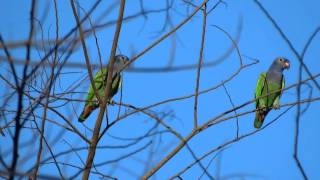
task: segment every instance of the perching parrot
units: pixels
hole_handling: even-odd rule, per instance
[[[282,57],[279,57],[274,60],[267,73],[264,72],[260,74],[259,78],[257,82],[255,93],[256,103],[256,109],[257,109],[254,122],[254,127],[259,129],[262,125],[266,116],[272,108],[277,109],[279,109],[279,100],[281,96],[282,92],[283,91],[279,91],[275,93],[271,93],[273,92],[284,88],[285,86],[285,79],[283,75],[283,70],[288,69],[289,69],[290,65],[290,61]],[[265,97],[258,99],[258,98],[262,96],[265,96]],[[267,94],[271,94],[267,96],[266,97]]]
[[[120,71],[124,66],[127,61],[129,61],[129,58],[123,55],[117,55],[116,54],[113,68],[112,83],[111,90],[109,94],[108,101],[109,102],[113,96],[117,93],[119,88],[120,88],[122,79]],[[85,104],[84,108],[78,120],[80,122],[81,122],[85,121],[90,114],[96,109],[99,107],[99,103],[97,98],[95,95],[93,87],[90,85]],[[103,98],[105,94],[105,90],[107,83],[108,66],[107,66],[98,71],[94,78],[95,88],[97,89],[99,96]]]

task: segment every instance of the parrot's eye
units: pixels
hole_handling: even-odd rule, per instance
[[[279,61],[282,62],[283,60],[284,59],[280,58]]]

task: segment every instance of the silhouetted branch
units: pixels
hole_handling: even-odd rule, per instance
[[[200,161],[204,159],[213,153],[223,149],[224,148],[232,144],[240,141],[245,138],[249,137],[258,132],[263,130],[268,127],[276,121],[283,115],[290,110],[293,106],[292,104],[291,106],[284,111],[273,120],[271,121],[261,128],[246,134],[242,135],[224,143],[206,153],[199,158],[198,161]],[[181,177],[181,175],[191,168],[191,167],[198,162],[195,161],[191,163],[176,174],[169,179],[172,179],[176,177]]]
[[[136,179],[158,179],[173,173],[172,179],[190,178],[186,172],[201,179],[204,175],[207,179],[254,178],[265,178],[259,175],[243,172],[220,175],[223,170],[219,163],[213,165],[214,160],[222,150],[255,135],[277,121],[285,114],[289,115],[289,110],[294,108],[294,130],[292,151],[295,164],[304,179],[308,178],[302,151],[307,147],[300,147],[304,140],[301,135],[303,131],[302,120],[304,116],[314,112],[313,104],[318,105],[320,98],[314,88],[320,90],[319,81],[320,74],[316,67],[308,67],[307,58],[314,60],[310,55],[320,31],[320,27],[315,28],[301,47],[291,41],[268,10],[257,0],[252,0],[271,23],[273,29],[279,34],[296,58],[299,66],[297,79],[289,78],[290,83],[284,89],[271,92],[258,98],[240,98],[242,102],[236,102],[235,89],[229,89],[235,82],[248,80],[244,76],[253,71],[259,61],[248,52],[244,55],[239,49],[248,42],[248,25],[244,34],[242,16],[236,19],[238,24],[227,24],[230,19],[222,19],[223,26],[211,25],[207,29],[207,22],[221,23],[214,18],[220,18],[221,11],[229,10],[227,6],[232,2],[223,1],[165,0],[155,7],[145,0],[137,0],[126,5],[124,0],[112,2],[98,0],[85,4],[72,0],[68,12],[55,0],[44,2],[33,0],[25,7],[16,7],[18,11],[27,9],[28,24],[18,21],[26,31],[11,39],[9,28],[0,35],[0,62],[1,66],[0,79],[1,88],[0,113],[0,170],[0,179],[80,179],[92,179],[96,178],[105,179],[131,178]],[[239,122],[242,118],[245,124],[258,109],[250,107],[257,100],[280,92],[286,92],[291,98],[280,104],[281,110],[273,112],[277,115],[273,120],[266,119],[265,125],[259,130],[240,131]],[[118,51],[130,56],[130,60],[121,71],[136,73],[121,77],[134,89],[121,88],[116,101],[109,99],[114,58]],[[91,85],[101,107],[84,123],[77,122],[79,108],[86,102],[84,95],[88,93],[84,89]],[[227,123],[236,124],[236,135],[212,147],[198,146],[206,142],[209,131],[227,127]],[[107,87],[104,91],[104,96],[98,94],[94,82],[94,72],[104,67],[108,63]],[[214,105],[224,105],[204,113],[207,104],[199,103],[202,98],[213,98]],[[169,80],[154,83],[162,88],[154,92],[155,87],[151,87],[147,78],[163,76]],[[64,17],[73,10],[74,26]],[[217,34],[228,38],[224,40],[210,37]],[[140,58],[148,52],[153,58]],[[205,58],[208,54],[217,56],[214,58]],[[176,95],[176,86],[182,93]],[[120,37],[123,27],[126,34]],[[227,99],[219,96],[225,92]],[[176,79],[176,75],[184,75],[180,79]],[[236,28],[232,29],[221,28],[231,26]],[[105,113],[108,122],[103,122]],[[256,52],[256,47],[252,45],[252,51]],[[181,79],[188,80],[183,85]],[[170,170],[164,169],[167,163]],[[45,174],[49,169],[51,174]],[[106,104],[110,100],[112,105]],[[186,162],[173,162],[175,160]],[[132,3],[137,3],[133,8]]]
[[[231,96],[228,91],[225,85],[223,84],[224,89],[227,95],[231,105],[232,105],[232,108],[235,108],[235,106],[232,100]],[[237,121],[236,119],[236,126],[237,124],[236,128],[237,126],[236,132],[236,136],[238,139],[239,135],[239,121],[238,117],[236,117]],[[237,111],[236,110],[234,111],[235,115],[237,115]]]

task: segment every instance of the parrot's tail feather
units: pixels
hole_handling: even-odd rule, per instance
[[[92,106],[85,106],[85,107],[80,116],[78,119],[79,122],[82,122],[86,120],[87,118],[91,113],[94,109]]]
[[[79,122],[81,122],[85,121],[85,118],[81,115],[78,119]]]
[[[257,111],[256,112],[256,116],[254,122],[254,127],[258,129],[261,128],[262,125],[264,121],[266,113],[265,112]]]

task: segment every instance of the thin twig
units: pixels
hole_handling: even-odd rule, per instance
[[[224,89],[227,95],[230,102],[230,105],[231,103],[233,110],[235,107],[235,106],[233,102],[230,94],[227,89],[225,85],[223,84]],[[236,136],[238,139],[239,135],[239,120],[237,116],[236,118],[236,126],[237,124]],[[237,115],[237,112],[238,111],[234,110],[235,115]]]
[[[129,66],[131,64],[147,52],[157,45],[165,39],[175,32],[191,19],[207,2],[209,0],[204,0],[201,5],[198,6],[198,8],[196,8],[192,14],[191,14],[185,19],[176,26],[170,31],[161,37],[149,46],[143,50],[138,54],[134,57],[128,62],[126,64],[123,68],[122,70]]]
[[[206,26],[207,16],[206,12],[207,8],[206,4],[204,4],[203,17],[202,35],[201,40],[201,45],[199,55],[198,68],[197,66],[196,83],[195,93],[194,104],[194,129],[196,129],[198,125],[198,99],[199,91],[200,75],[201,67],[203,60],[203,55],[205,40]]]
[[[297,106],[295,122],[295,129],[294,144],[293,148],[294,152],[293,153],[293,157],[300,172],[302,176],[305,180],[309,179],[308,178],[306,174],[298,156],[299,148],[298,150],[299,142],[299,132],[300,128],[301,110],[301,106],[299,103]],[[297,97],[297,101],[298,103],[301,99],[301,84],[300,84],[296,87]],[[298,76],[300,82],[302,79],[302,62],[299,67]]]
[[[95,97],[97,97],[98,102],[101,103],[102,103],[102,100],[97,90],[97,86],[96,88],[95,83],[93,76],[92,70],[91,68],[90,59],[87,50],[86,44],[85,42],[82,28],[81,23],[74,4],[74,0],[70,0],[70,3],[72,7],[73,14],[77,24],[79,32],[79,34],[82,46],[83,52],[85,59],[86,64],[88,73],[89,74],[90,82],[94,92]],[[89,15],[88,16],[89,18]]]

